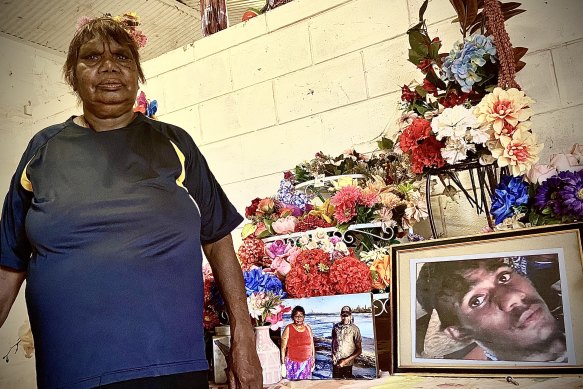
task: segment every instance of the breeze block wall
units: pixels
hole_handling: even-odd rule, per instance
[[[189,131],[202,149],[217,177],[240,211],[255,197],[273,195],[284,172],[319,151],[335,155],[352,146],[362,152],[374,149],[374,141],[382,135],[394,137],[399,116],[400,86],[422,76],[407,59],[408,42],[406,30],[418,20],[418,10],[423,0],[297,0],[278,8],[146,63],[147,96],[160,102],[160,119],[181,125]],[[581,123],[583,96],[583,71],[579,65],[583,52],[583,30],[577,20],[583,13],[583,3],[576,0],[527,0],[521,5],[526,12],[509,20],[507,28],[514,46],[524,46],[530,48],[523,60],[528,64],[518,75],[518,81],[529,96],[536,100],[533,129],[545,144],[542,161],[555,152],[567,152],[573,142],[583,142]],[[484,216],[477,216],[460,194],[452,200],[442,195],[438,185],[433,200],[440,231],[450,236],[478,233],[486,223]],[[425,17],[431,34],[442,38],[443,50],[448,50],[460,36],[458,23],[452,23],[455,13],[448,0],[432,0],[429,4]]]

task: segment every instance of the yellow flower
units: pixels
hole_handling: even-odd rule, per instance
[[[486,124],[494,130],[494,136],[497,138],[506,134],[510,136],[514,129],[521,122],[528,120],[532,116],[533,110],[529,107],[535,101],[526,96],[523,91],[513,88],[506,90],[496,86],[493,92],[484,97],[474,110],[474,114],[477,118],[478,122],[482,124]],[[527,125],[522,125],[520,130],[524,130]]]
[[[390,285],[390,278],[391,274],[390,259],[389,255],[384,255],[379,257],[374,260],[370,267],[371,272],[373,275],[373,289],[384,289]]]
[[[509,166],[512,174],[516,177],[527,172],[539,159],[539,155],[545,144],[538,143],[536,136],[528,131],[516,131],[512,137],[506,136],[501,136],[499,140],[491,150],[492,156],[497,159],[497,163],[501,167]]]
[[[315,205],[315,208],[310,211],[309,214],[324,219],[328,223],[333,224],[333,217],[335,209],[333,205],[330,204],[330,199],[326,199],[326,200],[323,204],[319,206]]]

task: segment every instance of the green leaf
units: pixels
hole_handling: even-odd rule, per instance
[[[417,85],[419,86],[416,86],[415,91],[424,98],[426,97],[427,93],[427,92],[421,85]]]
[[[244,239],[251,235],[256,231],[257,227],[257,225],[250,223],[249,223],[245,225],[244,226],[241,233],[242,240],[243,239]]]
[[[429,50],[428,54],[429,58],[436,60],[439,56],[439,50],[441,47],[442,46],[440,41],[435,41],[437,42],[431,42],[430,47],[429,45]]]
[[[411,49],[418,53],[422,55],[427,56],[428,52],[428,48],[431,42],[427,35],[417,30],[409,31],[409,41]]]
[[[340,224],[336,226],[339,232],[344,233],[346,232],[351,224],[350,223],[346,223],[344,224]]]
[[[414,109],[421,115],[423,115],[427,110],[428,109],[424,106],[416,102],[414,105]]]
[[[411,49],[409,49],[409,61],[413,63],[414,65],[418,65],[424,58],[424,56]]]
[[[381,150],[392,150],[394,147],[394,143],[391,139],[384,137],[382,137],[381,140],[377,141],[377,147]]]

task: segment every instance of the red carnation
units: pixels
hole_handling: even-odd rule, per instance
[[[254,198],[256,199],[252,200],[251,205],[245,208],[245,217],[248,218],[255,216],[259,203],[261,199],[259,198]]]
[[[341,294],[347,294],[367,292],[372,291],[372,278],[370,270],[367,265],[360,261],[354,257],[350,256],[336,260],[330,269],[330,281],[335,292]]]
[[[427,73],[431,67],[432,65],[432,60],[428,59],[423,59],[417,66],[417,68],[421,70],[423,73]]]
[[[423,89],[428,93],[430,93],[437,97],[438,93],[437,87],[427,79],[424,79],[423,82]]]
[[[329,271],[331,264],[330,255],[320,249],[303,250],[297,257],[293,263],[290,271],[287,275],[285,281],[285,288],[290,297],[309,297],[329,295],[334,294],[329,277]]]
[[[399,139],[400,148],[405,152],[408,152],[418,147],[419,143],[430,136],[431,132],[431,123],[427,120],[423,118],[415,118],[412,122],[403,132],[400,136]]]
[[[262,240],[254,237],[249,237],[244,239],[237,253],[240,260],[242,269],[244,270],[248,270],[255,264],[262,265],[265,256],[265,246]]]
[[[402,89],[402,93],[401,98],[402,101],[412,102],[416,100],[417,95],[416,91],[410,89],[408,85],[403,85],[401,89]]]
[[[438,168],[445,165],[445,161],[441,154],[441,149],[445,146],[443,141],[438,141],[435,136],[431,135],[418,145],[416,149],[412,150],[411,158],[412,164],[412,169],[414,173],[422,174],[424,167],[431,167]]]
[[[333,225],[327,222],[323,219],[319,217],[312,215],[308,215],[298,220],[297,224],[296,222],[295,232],[303,232],[313,230],[317,228],[323,228],[332,227]]]

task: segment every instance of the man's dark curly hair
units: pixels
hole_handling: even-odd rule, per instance
[[[509,265],[501,258],[496,259],[462,260],[451,261],[429,262],[423,264],[418,277],[416,287],[417,300],[425,311],[430,314],[433,309],[437,311],[441,324],[441,331],[449,326],[459,325],[459,319],[456,313],[456,306],[459,305],[463,297],[471,289],[471,284],[464,276],[465,272],[476,269],[482,265],[489,271],[494,271],[500,267]]]

